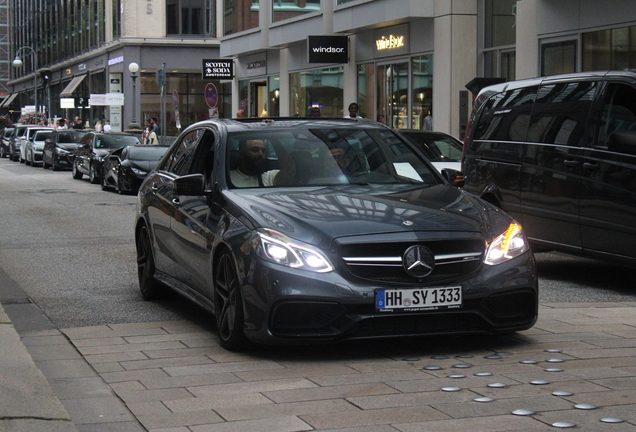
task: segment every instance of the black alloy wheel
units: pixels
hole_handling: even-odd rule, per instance
[[[231,351],[236,351],[245,348],[248,344],[248,340],[245,335],[243,330],[244,322],[244,314],[241,293],[237,273],[234,266],[232,256],[228,251],[224,251],[220,257],[215,268],[214,277],[214,292],[215,314],[220,341],[220,345],[224,348]]]
[[[118,172],[117,177],[116,189],[119,194],[121,195],[125,194],[125,192],[122,185],[123,185],[123,180],[121,172]]]
[[[46,159],[44,153],[43,154],[42,161],[42,165],[43,169],[47,169],[52,165],[49,165],[46,161]]]
[[[60,169],[60,167],[57,161],[56,160],[54,154],[52,157],[52,164],[51,162],[52,170],[55,171],[59,171]]]
[[[147,301],[157,298],[161,292],[161,288],[158,281],[154,277],[155,271],[155,267],[151,242],[148,230],[146,226],[143,226],[140,231],[137,242],[137,264],[139,285],[142,298]]]
[[[107,184],[106,176],[104,175],[102,175],[101,180],[101,188],[104,192],[105,191],[110,187]]]
[[[78,170],[77,165],[77,161],[76,159],[73,163],[72,170],[72,177],[77,180],[81,180],[83,176],[83,174]]]

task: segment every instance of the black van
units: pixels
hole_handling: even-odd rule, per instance
[[[465,175],[464,189],[500,207],[521,223],[535,250],[554,250],[591,257],[606,259],[636,268],[636,73],[611,71],[553,76],[505,83],[484,88],[476,98],[464,146],[463,171]]]

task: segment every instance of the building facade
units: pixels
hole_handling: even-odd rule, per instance
[[[167,135],[175,135],[185,126],[213,115],[229,116],[231,84],[202,78],[202,59],[219,59],[219,34],[218,20],[220,5],[214,0],[148,0],[143,2],[132,0],[10,0],[10,63],[18,51],[23,64],[21,68],[11,68],[10,93],[0,107],[5,112],[12,111],[12,118],[15,122],[23,109],[35,104],[33,89],[37,87],[38,110],[47,114],[48,118],[62,117],[71,119],[78,115],[92,127],[96,122],[109,120],[113,130],[125,130],[132,120],[142,124],[153,116],[161,120],[164,112]],[[103,98],[94,98],[99,104],[91,104],[91,95],[105,95],[113,93],[123,93],[123,105],[104,105]],[[213,111],[205,97],[205,89],[209,83],[215,86],[217,97]],[[140,67],[134,78],[128,66],[134,62]],[[164,85],[160,86],[157,70],[165,71]]]
[[[140,65],[140,79],[135,92],[140,122],[165,110],[169,133],[177,133],[180,126],[214,115],[232,118],[240,108],[250,116],[307,116],[311,107],[319,107],[323,116],[344,117],[351,102],[359,103],[361,115],[397,128],[421,128],[427,115],[433,118],[433,128],[463,138],[471,107],[472,95],[466,85],[479,77],[509,80],[568,72],[636,68],[636,11],[631,0],[385,0],[146,0],[72,0],[68,1],[11,0],[17,6],[12,11],[12,53],[23,44],[38,46],[39,69],[51,70],[49,83],[38,82],[38,101],[47,100],[49,114],[82,112],[81,107],[66,111],[59,103],[66,95],[76,97],[117,91],[118,85],[126,100],[121,112],[122,128],[131,120],[133,88],[128,66],[132,61]],[[14,109],[33,103],[33,76],[27,60],[21,70],[12,71],[11,96],[17,95],[11,105]],[[204,59],[232,59],[234,69],[232,79],[210,81],[201,77],[201,64]],[[115,118],[118,107],[90,107],[88,118]],[[218,110],[210,110],[205,89],[212,82],[219,95]],[[157,83],[156,70],[165,63],[166,78],[163,100]]]

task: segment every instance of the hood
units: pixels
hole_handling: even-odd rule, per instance
[[[159,161],[151,161],[133,160],[127,159],[122,162],[122,166],[140,169],[146,172],[150,172],[158,165]]]
[[[430,187],[416,187],[405,185],[376,185],[290,189],[278,188],[274,190],[250,189],[226,191],[226,197],[233,205],[230,211],[244,221],[249,221],[253,224],[250,228],[270,228],[297,240],[325,248],[337,237],[418,231],[437,232],[482,232],[491,237],[504,231],[511,221],[510,217],[498,209],[454,187],[444,184]]]
[[[56,143],[56,146],[59,148],[69,151],[73,151],[77,148],[78,144],[76,143]]]

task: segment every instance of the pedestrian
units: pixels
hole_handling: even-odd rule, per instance
[[[422,110],[422,114],[421,127],[422,130],[433,130],[433,121],[432,117],[431,106],[429,105],[425,105]]]
[[[349,114],[343,118],[361,119],[362,117],[358,115],[359,107],[357,103],[353,102],[348,106],[348,108]]]
[[[68,127],[66,123],[64,118],[60,118],[57,122],[57,123],[56,129],[68,129]]]
[[[102,131],[102,124],[100,120],[96,120],[95,125],[95,131],[100,132]]]
[[[81,130],[85,129],[84,123],[82,119],[78,116],[75,117],[75,122],[73,123],[72,128],[76,130]]]
[[[156,133],[158,136],[159,132],[158,120],[156,117],[152,117],[151,119],[152,131]]]
[[[309,116],[312,117],[321,117],[321,112],[319,107],[311,107],[310,110]]]
[[[145,126],[141,136],[141,140],[142,144],[149,144],[149,138],[151,130],[151,123],[150,119],[145,121]]]
[[[105,132],[109,132],[111,131],[111,127],[110,122],[111,121],[107,120],[106,119],[105,124],[103,127],[103,131]]]
[[[152,145],[158,146],[159,144],[156,132],[153,130],[151,130],[149,134],[147,144]]]
[[[236,113],[236,118],[245,118],[245,111],[243,109],[239,109]]]

